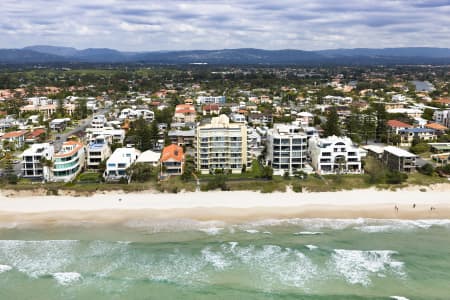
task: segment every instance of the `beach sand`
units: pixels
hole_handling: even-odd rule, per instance
[[[320,193],[296,193],[292,192],[267,194],[247,191],[225,192],[204,192],[169,194],[149,193],[105,193],[88,196],[31,196],[11,197],[5,192],[0,197],[0,224],[55,223],[85,222],[102,224],[123,222],[128,220],[155,219],[191,219],[204,221],[213,220],[240,222],[268,219],[299,218],[324,218],[347,219],[363,218],[384,219],[450,219],[450,185],[437,185],[426,189],[410,187],[400,191],[380,191],[373,189]]]

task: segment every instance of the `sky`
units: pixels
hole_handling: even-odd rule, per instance
[[[158,0],[1,0],[0,11],[0,48],[18,48],[33,45],[71,46],[79,49],[90,48],[111,48],[127,51],[139,51],[244,48],[313,50],[343,48],[374,48],[415,46],[450,47],[450,0],[266,0],[262,1],[252,0]]]

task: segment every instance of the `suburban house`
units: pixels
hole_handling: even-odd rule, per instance
[[[427,128],[435,131],[436,134],[439,135],[445,134],[449,129],[449,128],[441,124],[437,123],[429,123],[425,125],[425,128]]]
[[[25,142],[28,144],[33,144],[38,142],[44,139],[46,135],[46,129],[42,128],[38,128],[30,132],[26,135]]]
[[[182,175],[184,170],[184,166],[185,158],[183,148],[174,144],[169,145],[163,148],[162,153],[160,160],[161,166],[161,175],[165,177],[170,176]]]
[[[16,148],[20,148],[24,146],[25,142],[26,134],[27,136],[28,131],[24,130],[19,130],[21,131],[16,131],[8,132],[4,134],[0,137],[0,140],[2,144],[0,147],[2,147],[6,140],[10,145],[14,145]]]
[[[275,175],[282,175],[286,172],[291,175],[296,171],[304,169],[307,158],[307,150],[308,146],[307,141],[307,135],[298,127],[294,125],[275,124],[273,129],[269,129],[267,136],[267,153],[266,158],[267,164],[272,166]]]
[[[211,123],[202,125],[197,127],[195,146],[196,152],[196,162],[197,170],[204,174],[207,174],[217,169],[229,171],[233,173],[242,173],[242,167],[248,165],[247,132],[247,127],[242,123],[230,123],[229,118],[223,114],[219,116],[212,118]]]
[[[206,104],[202,106],[202,113],[204,116],[209,115],[219,115],[220,111],[220,106],[217,104]]]
[[[431,129],[425,128],[408,128],[410,129],[405,129],[399,130],[398,134],[401,136],[400,146],[410,146],[412,143],[414,139],[416,139],[422,141],[430,142],[436,139],[437,137],[435,132],[436,131]]]
[[[413,172],[416,168],[416,160],[417,156],[407,151],[397,147],[389,146],[384,148],[382,160],[385,165],[390,169],[402,172]]]
[[[209,104],[221,104],[219,105],[225,104],[226,100],[226,97],[224,96],[199,96],[196,101],[196,102],[198,105]]]
[[[387,122],[387,126],[390,130],[391,133],[396,134],[401,130],[412,128],[413,128],[413,126],[409,124],[396,120],[388,120]]]
[[[313,168],[320,174],[336,174],[345,173],[358,174],[362,172],[360,151],[358,147],[354,146],[350,138],[345,137],[329,136],[331,137],[323,138],[313,137],[309,139],[308,148]]]
[[[152,151],[153,150],[148,150],[143,152],[142,151],[141,155],[137,158],[136,163],[141,163],[153,166],[154,167],[158,166],[160,161],[161,153]]]
[[[94,116],[91,122],[91,128],[104,128],[106,124],[106,117],[103,115],[98,115]]]
[[[45,161],[51,162],[53,160],[54,148],[52,144],[46,143],[40,144],[34,144],[29,148],[23,152],[22,156],[21,169],[21,173],[24,178],[36,179],[43,180],[50,180],[50,164],[46,165]]]
[[[69,118],[64,118],[60,119],[55,119],[50,122],[50,129],[59,132],[64,131],[67,126],[67,125],[70,120]]]
[[[129,180],[129,177],[126,171],[131,165],[135,163],[140,154],[140,151],[131,147],[126,148],[117,148],[114,152],[108,159],[106,163],[106,169],[103,175],[106,181],[118,181],[123,178]]]
[[[106,160],[111,154],[111,149],[105,137],[101,136],[97,136],[95,139],[91,140],[92,141],[88,144],[87,151],[87,167],[91,169],[97,169],[100,165],[101,162]]]
[[[53,173],[52,180],[59,182],[68,182],[73,180],[82,170],[85,164],[85,148],[83,144],[79,142],[75,141],[68,141],[63,144],[61,149],[58,153],[54,155],[54,160],[52,172]]]
[[[194,106],[193,105],[185,104],[180,104],[176,106],[174,116],[173,118],[174,122],[183,123],[191,123],[195,122],[196,118],[196,111]]]

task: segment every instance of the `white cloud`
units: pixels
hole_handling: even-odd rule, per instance
[[[211,49],[238,47],[250,47],[270,49],[296,48],[305,50],[331,48],[367,47],[426,46],[450,47],[450,6],[448,1],[421,0],[349,0],[345,1],[325,0],[310,1],[306,0],[263,1],[253,0],[167,0],[163,1],[153,0],[3,0],[0,12],[0,48],[20,47],[37,44],[71,45],[79,48],[96,47],[108,47],[123,50],[156,50]]]

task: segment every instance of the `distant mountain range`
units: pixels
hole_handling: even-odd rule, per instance
[[[166,51],[144,52],[123,52],[112,49],[102,48],[92,48],[81,50],[69,47],[60,47],[40,45],[27,47],[22,49],[0,49],[0,64],[40,64],[63,63],[134,63],[157,64],[192,64],[196,63],[250,65],[320,65],[324,64],[345,65],[401,64],[450,64],[450,48],[432,48],[420,47],[398,48],[370,49],[365,48],[324,50],[316,51],[288,50],[265,50],[248,48],[238,49],[208,50]]]

